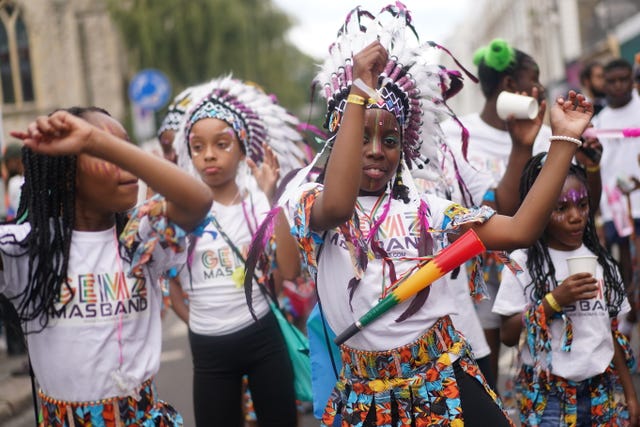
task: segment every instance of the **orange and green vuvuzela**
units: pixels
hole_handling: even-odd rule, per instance
[[[336,344],[340,345],[364,327],[379,317],[393,307],[413,296],[450,271],[472,258],[485,251],[485,247],[473,230],[469,230],[454,242],[448,246],[413,274],[401,280],[401,282],[392,292],[379,302],[335,339]]]

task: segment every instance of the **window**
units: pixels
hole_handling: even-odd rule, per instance
[[[11,0],[0,0],[0,87],[2,92],[0,94],[3,104],[14,104],[18,105],[34,100],[34,92],[32,78],[29,44],[27,29],[20,14],[20,10]]]

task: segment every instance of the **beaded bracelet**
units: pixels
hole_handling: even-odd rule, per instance
[[[582,141],[579,139],[567,136],[557,135],[553,135],[549,137],[550,142],[559,141],[566,141],[571,142],[575,144],[579,147],[582,146]]]
[[[361,96],[354,94],[349,94],[347,97],[346,102],[349,103],[357,105],[361,105],[361,106],[365,104],[365,98]]]
[[[600,171],[600,166],[598,163],[597,165],[591,166],[586,166],[585,168],[586,172],[591,173],[595,173]]]
[[[544,297],[547,302],[552,309],[557,312],[562,312],[562,308],[554,297],[551,292],[549,292]]]

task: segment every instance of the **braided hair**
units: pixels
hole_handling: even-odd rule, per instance
[[[604,297],[609,309],[609,317],[615,317],[619,312],[625,293],[619,271],[618,264],[606,249],[601,245],[596,233],[595,221],[593,212],[589,211],[587,222],[583,235],[583,244],[598,257],[598,263],[603,267],[604,284]],[[534,301],[539,301],[549,292],[558,285],[556,278],[556,270],[550,256],[545,236],[544,235],[538,239],[534,245],[527,249],[527,267],[533,281],[526,287],[531,289],[530,298]],[[520,184],[520,197],[522,202],[530,190],[539,174],[546,157],[546,153],[540,153],[530,159],[525,167]],[[569,169],[568,176],[573,176],[584,185],[588,192],[586,173],[581,166],[571,164]]]
[[[27,222],[30,226],[30,232],[22,241],[16,242],[24,250],[7,256],[28,256],[28,286],[19,294],[14,297],[17,302],[16,307],[21,321],[39,320],[40,330],[31,332],[37,332],[47,327],[50,317],[55,311],[55,304],[60,302],[61,292],[64,286],[69,292],[73,292],[67,281],[67,273],[72,232],[75,225],[76,177],[77,155],[51,156],[36,153],[26,147],[22,147],[22,156],[24,167],[24,182],[16,218],[8,223],[18,224]],[[99,113],[111,116],[106,110],[96,107],[72,107],[62,110],[86,120],[89,113]],[[118,234],[123,230],[127,220],[126,213],[116,213],[116,230]],[[130,260],[130,254],[124,254]],[[121,245],[120,251],[124,250]]]

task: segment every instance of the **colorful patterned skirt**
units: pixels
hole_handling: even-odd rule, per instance
[[[341,352],[343,366],[340,379],[328,401],[322,421],[322,426],[332,426],[337,415],[341,415],[343,427],[386,426],[392,427],[403,426],[425,427],[430,426],[451,426],[460,427],[464,425],[460,394],[454,371],[453,363],[458,362],[463,371],[479,381],[493,401],[501,405],[497,396],[490,388],[472,357],[470,348],[462,336],[455,330],[448,316],[440,319],[422,336],[412,343],[387,351],[361,351],[342,345]]]
[[[522,425],[529,427],[537,427],[546,406],[548,395],[553,394],[560,397],[562,413],[557,425],[561,427],[573,427],[577,425],[577,390],[586,389],[590,397],[591,427],[622,426],[628,425],[629,416],[624,399],[624,393],[616,373],[611,365],[603,373],[580,382],[573,381],[551,374],[541,373],[537,382],[533,381],[534,370],[531,366],[523,365],[516,380],[516,394]]]
[[[183,423],[182,417],[175,409],[165,402],[155,399],[154,394],[155,387],[151,379],[141,385],[138,399],[131,396],[110,398],[91,402],[71,402],[54,399],[39,391],[40,402],[39,427],[128,427],[132,426],[155,427],[180,427]]]

